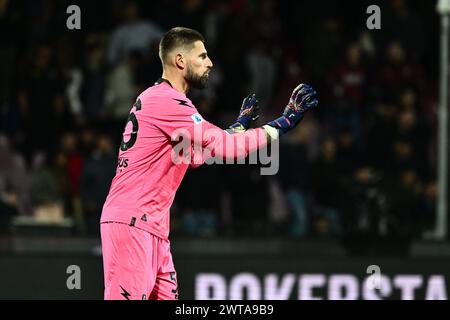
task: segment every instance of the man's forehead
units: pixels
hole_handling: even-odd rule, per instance
[[[206,49],[203,42],[201,41],[198,41],[194,42],[194,47],[192,48],[191,53],[196,53],[200,54],[207,51],[206,50]]]

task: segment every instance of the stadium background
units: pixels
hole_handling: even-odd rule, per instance
[[[308,114],[303,123],[280,143],[280,172],[274,176],[261,176],[257,165],[204,166],[188,173],[179,190],[172,212],[172,245],[182,298],[217,297],[225,299],[264,298],[347,297],[359,299],[374,297],[364,293],[368,266],[378,265],[390,290],[378,294],[389,299],[411,298],[404,286],[417,285],[413,298],[448,298],[450,251],[449,243],[429,240],[436,218],[436,180],[439,24],[435,1],[302,1],[188,0],[130,1],[0,0],[0,298],[101,299],[103,285],[98,220],[117,162],[117,150],[129,109],[138,93],[159,78],[161,70],[156,44],[164,31],[174,26],[187,26],[201,31],[207,39],[206,46],[214,65],[208,90],[189,95],[205,118],[224,128],[233,122],[244,96],[255,91],[262,108],[261,124],[280,113],[297,82],[310,82],[319,92],[320,108]],[[366,8],[374,3],[381,8],[381,30],[368,30]],[[74,4],[81,8],[81,30],[67,30],[67,6]],[[77,265],[81,270],[81,290],[67,289],[68,266]],[[318,286],[309,293],[304,282],[309,279]]]

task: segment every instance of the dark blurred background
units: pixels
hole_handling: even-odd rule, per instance
[[[132,1],[0,0],[0,235],[1,248],[11,257],[20,252],[51,252],[61,250],[62,241],[76,252],[98,248],[101,209],[114,175],[121,136],[130,108],[138,94],[156,81],[161,74],[157,43],[164,32],[177,25],[197,29],[205,36],[207,50],[214,64],[209,90],[191,92],[190,97],[206,119],[224,128],[234,122],[243,97],[255,91],[263,113],[258,126],[278,115],[286,104],[293,88],[300,82],[310,83],[318,91],[319,109],[309,113],[300,126],[281,141],[279,174],[262,177],[259,165],[228,165],[204,166],[188,172],[177,194],[171,213],[171,238],[174,243],[207,239],[210,244],[219,241],[215,254],[227,246],[240,246],[240,239],[283,241],[280,248],[293,247],[294,256],[303,257],[295,248],[312,244],[304,252],[343,252],[344,256],[392,255],[410,258],[417,242],[424,252],[450,252],[446,247],[422,247],[436,223],[437,108],[438,102],[439,21],[434,1],[413,0],[365,1],[184,0]],[[81,8],[81,30],[68,30],[66,8],[74,3]],[[374,3],[381,8],[381,30],[368,30],[366,8]],[[267,243],[260,240],[260,252],[265,251]]]

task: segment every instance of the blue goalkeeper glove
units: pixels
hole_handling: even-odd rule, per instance
[[[310,86],[306,84],[299,84],[293,91],[288,104],[285,109],[281,117],[266,124],[278,130],[278,137],[295,128],[298,123],[302,120],[306,112],[310,109],[317,107],[318,101],[316,98],[316,91]]]
[[[247,130],[250,126],[251,122],[257,120],[259,117],[258,113],[259,111],[258,101],[255,96],[255,94],[250,94],[243,100],[239,115],[235,123],[226,130],[231,133],[243,131]]]

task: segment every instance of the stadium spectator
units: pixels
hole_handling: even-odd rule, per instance
[[[127,119],[130,109],[134,102],[138,89],[135,82],[135,73],[139,63],[140,55],[138,52],[134,51],[129,53],[126,60],[116,65],[108,76],[106,82],[105,114],[107,119],[111,122],[116,131],[120,131],[120,127],[124,125],[124,120]]]
[[[338,158],[338,147],[334,138],[330,137],[326,137],[322,143],[322,147],[320,156],[312,166],[311,180],[313,195],[313,208],[314,206],[313,220],[316,228],[316,232],[323,235],[330,235],[339,236],[342,228],[341,213],[339,212],[340,204],[340,194],[342,183],[342,171],[339,165]]]
[[[280,167],[278,175],[282,188],[282,192],[286,199],[290,212],[289,226],[288,230],[290,235],[294,237],[305,237],[310,230],[310,220],[308,203],[310,186],[310,176],[309,178],[310,167],[307,155],[307,149],[306,144],[309,136],[308,127],[300,127],[292,133],[292,137],[280,146]]]
[[[3,135],[0,135],[0,221],[1,219],[0,227],[2,232],[7,232],[11,218],[19,214],[23,215],[30,214],[29,202],[28,179],[26,172],[26,168],[25,161],[22,156],[12,149],[7,137]]]
[[[106,87],[106,62],[104,49],[98,41],[92,40],[93,43],[87,43],[85,63],[83,65],[83,78],[80,90],[80,94],[83,107],[83,114],[87,122],[91,123],[97,121],[100,117],[104,116],[104,103]]]
[[[80,193],[83,215],[86,222],[87,230],[88,234],[99,235],[100,230],[98,224],[100,217],[102,207],[107,195],[111,181],[114,176],[117,163],[111,140],[107,135],[100,135],[96,137],[97,142],[95,148],[84,163],[80,179]]]
[[[109,64],[114,65],[122,62],[129,57],[129,55],[132,51],[136,51],[145,54],[149,47],[149,44],[153,41],[159,41],[163,33],[160,27],[150,21],[140,18],[140,10],[137,2],[133,1],[128,1],[123,8],[123,23],[116,28],[112,34],[108,54],[108,60]]]
[[[30,173],[30,202],[33,207],[34,214],[42,218],[51,219],[55,219],[62,218],[65,214],[64,206],[65,202],[65,186],[58,181],[58,172],[56,169],[54,162],[55,158],[50,158],[44,153],[37,153],[34,157]]]

